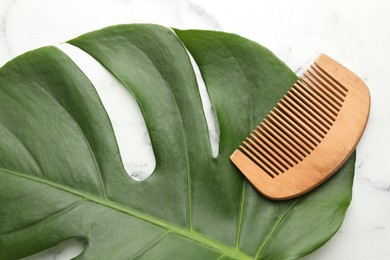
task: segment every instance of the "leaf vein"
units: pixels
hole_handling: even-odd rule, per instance
[[[107,196],[103,179],[102,173],[99,165],[97,162],[95,154],[91,146],[89,141],[86,137],[84,132],[77,121],[74,118],[71,114],[54,96],[47,90],[41,86],[39,86],[39,89],[51,97],[57,105],[63,109],[75,124],[78,129],[80,132],[83,139],[84,140],[92,159],[97,172],[97,174],[100,184],[102,192],[104,198],[107,198]]]
[[[155,63],[148,55],[146,52],[136,45],[132,44],[132,46],[141,52],[150,63],[151,63],[158,73],[158,74],[164,82],[168,90],[173,102],[178,118],[180,126],[180,130],[183,142],[185,159],[186,163],[187,185],[188,216],[189,228],[191,230],[193,229],[192,224],[192,200],[191,193],[192,195],[191,186],[191,174],[189,164],[188,146],[184,129],[184,125],[182,117],[180,113],[179,107],[176,100],[169,83],[165,78],[159,68]],[[109,71],[121,82],[134,94],[129,84],[118,75],[112,70],[108,67],[105,68]]]
[[[131,260],[136,259],[136,258],[144,253],[157,244],[166,237],[169,232],[170,231],[166,231],[155,239],[146,244],[147,245],[143,248],[137,253],[128,260]]]
[[[39,171],[37,172],[40,177],[44,177],[44,173],[43,170],[38,161],[32,153],[30,149],[27,147],[25,143],[21,141],[19,137],[14,133],[9,130],[3,123],[0,123],[1,126],[18,141],[28,154],[31,158],[35,164]]]
[[[300,199],[296,199],[286,208],[282,214],[275,222],[270,231],[264,240],[263,240],[255,254],[255,259],[257,259],[263,250],[270,240],[271,238],[276,232],[280,226],[283,221],[284,221],[287,214],[291,209],[297,202]]]
[[[241,233],[242,223],[244,216],[245,200],[246,194],[247,182],[245,178],[244,177],[243,183],[241,199],[240,204],[239,219],[237,229],[236,239],[235,244],[235,248],[239,249],[239,242]],[[218,39],[216,39],[232,56],[242,73],[245,77],[246,82],[250,82],[250,77],[249,77],[241,64],[238,59],[235,58],[235,56],[229,47],[224,44],[224,42],[223,42]],[[250,90],[249,84],[246,84],[247,88],[248,88],[246,92],[246,93],[250,93],[248,98],[249,102],[249,109],[250,113],[249,118],[249,123],[248,132],[253,126],[253,113],[254,115],[253,106],[253,95],[251,95]]]
[[[171,233],[173,233],[204,245],[210,248],[218,251],[230,257],[245,260],[253,259],[253,257],[248,255],[245,253],[234,248],[212,239],[194,231],[192,231],[182,227],[174,225],[165,221],[133,209],[127,208],[120,204],[113,201],[90,194],[87,194],[76,190],[70,187],[30,175],[0,168],[0,173],[6,174],[10,174],[14,176],[43,184],[51,187],[74,195],[94,203],[128,215],[156,226],[163,228]]]
[[[241,232],[243,219],[244,217],[244,213],[246,198],[247,182],[244,178],[243,181],[243,185],[241,199],[241,205],[239,214],[239,218],[238,222],[236,239],[235,248],[238,249],[239,249],[240,243]]]
[[[70,211],[75,208],[81,204],[83,200],[77,200],[66,207],[56,212],[55,212],[47,217],[37,221],[33,223],[29,223],[28,226],[22,227],[15,230],[11,230],[7,232],[2,234],[4,236],[10,235],[24,230],[33,227],[31,226],[35,226],[41,223],[43,223],[60,216]]]

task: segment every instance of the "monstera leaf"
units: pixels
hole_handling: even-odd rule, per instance
[[[6,64],[0,71],[0,259],[15,259],[33,254],[72,238],[86,239],[87,246],[78,259],[293,259],[308,254],[326,242],[340,226],[350,201],[354,167],[354,155],[333,178],[305,196],[284,202],[273,202],[258,194],[229,161],[229,156],[296,79],[291,70],[266,49],[253,42],[233,34],[212,31],[174,30],[155,25],[120,25],[86,34],[69,42],[90,54],[122,82],[135,97],[142,111],[151,139],[156,160],[156,167],[151,177],[141,182],[131,179],[124,170],[110,121],[92,84],[68,56],[55,47],[46,47],[23,54]],[[195,77],[186,49],[191,53],[200,69],[216,112],[220,131],[219,155],[212,156],[206,123]]]

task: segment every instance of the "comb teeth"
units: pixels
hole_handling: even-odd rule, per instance
[[[273,178],[283,173],[302,161],[320,144],[327,134],[336,119],[339,112],[342,108],[348,89],[341,85],[333,78],[325,73],[320,66],[313,64],[293,86],[287,93],[260,124],[239,148],[249,158],[266,173]]]
[[[293,85],[290,89],[231,156],[232,161],[255,187],[259,191],[269,198],[278,200],[293,198],[311,190],[327,179],[336,172],[352,153],[364,130],[368,117],[370,102],[369,92],[364,82],[349,70],[327,56],[322,54]]]

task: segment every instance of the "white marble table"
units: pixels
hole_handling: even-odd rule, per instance
[[[113,122],[127,170],[131,175],[142,176],[153,170],[154,163],[149,140],[142,118],[132,97],[124,95],[119,86],[115,92],[108,94],[104,86],[119,85],[111,76],[89,58],[78,53],[75,49],[60,43],[89,31],[120,23],[156,23],[171,27],[221,30],[236,33],[260,43],[270,49],[299,75],[318,53],[324,52],[345,65],[363,78],[370,88],[372,101],[371,113],[367,129],[357,149],[357,159],[352,201],[343,224],[338,232],[326,245],[304,259],[321,259],[364,259],[377,260],[390,259],[390,135],[390,89],[389,85],[390,65],[390,2],[385,0],[360,0],[282,1],[242,0],[238,1],[184,0],[57,0],[0,0],[0,66],[20,54],[32,49],[51,44],[57,45],[73,57],[97,87],[99,92],[108,96],[104,102]],[[69,245],[40,256],[35,259],[67,259],[78,254],[83,247],[74,242]],[[132,110],[134,114],[133,118],[125,118],[121,112],[124,108]],[[131,128],[134,139],[129,139],[127,128]],[[117,97],[121,97],[121,103],[112,102]]]

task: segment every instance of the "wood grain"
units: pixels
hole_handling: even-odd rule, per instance
[[[325,181],[335,173],[351,155],[362,135],[367,122],[370,108],[370,96],[368,88],[362,80],[352,72],[326,55],[321,54],[310,67],[259,125],[230,157],[231,160],[259,192],[270,199],[281,200],[297,197],[313,189]]]

